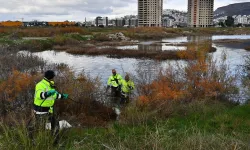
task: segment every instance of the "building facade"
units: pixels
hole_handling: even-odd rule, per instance
[[[103,18],[99,16],[97,18],[96,16],[95,23],[96,27],[101,26],[99,25],[103,25]]]
[[[189,27],[208,27],[213,26],[213,14],[214,4],[214,0],[188,0],[188,23]]]
[[[161,27],[162,25],[162,20],[163,4],[163,0],[138,0],[138,21],[139,26],[144,27]]]
[[[96,17],[95,21],[95,25],[98,27],[107,27],[109,22],[108,17],[103,17],[99,16],[97,17]]]
[[[103,23],[104,27],[107,27],[109,23],[108,18],[109,17],[103,17]]]

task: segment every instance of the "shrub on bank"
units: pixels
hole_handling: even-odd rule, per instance
[[[245,47],[245,50],[250,51],[250,46],[246,46],[248,47]]]
[[[56,101],[55,110],[60,119],[65,119],[69,121],[74,125],[89,126],[104,126],[108,122],[116,119],[116,115],[112,108],[106,107],[101,103],[105,101],[104,93],[102,93],[101,85],[98,78],[92,79],[88,77],[83,74],[77,77],[75,77],[73,72],[64,67],[58,66],[57,76],[55,82],[57,87],[57,91],[61,93],[68,93],[71,97],[66,101],[60,100]],[[29,118],[32,109],[35,84],[39,82],[43,78],[43,74],[32,74],[19,72],[14,70],[12,74],[4,81],[0,82],[0,86],[1,112],[0,116],[3,117],[6,124],[12,124],[15,119],[20,118],[18,122],[25,118]]]
[[[53,46],[54,45],[52,40],[48,39],[46,40],[32,40],[24,41],[21,43],[17,45],[20,50],[26,50],[34,52],[37,52],[47,50],[51,50]]]
[[[16,45],[18,49],[31,51],[33,52],[37,52],[47,50],[52,50],[54,46],[72,46],[79,45],[80,43],[79,41],[73,38],[68,37],[66,36],[58,35],[50,39],[38,40],[30,40],[24,41],[20,43],[15,44],[15,47]]]
[[[107,55],[108,57],[115,58],[140,58],[138,59],[146,58],[158,60],[171,60],[190,59],[184,56],[181,56],[179,55],[187,52],[183,51],[146,51],[129,49],[123,50],[115,48],[105,48],[99,49],[95,47],[71,47],[66,50],[67,53],[81,55],[89,55],[93,56],[102,55]]]
[[[235,77],[228,74],[227,65],[222,62],[221,66],[216,66],[216,62],[212,58],[207,55],[206,48],[203,46],[201,49],[196,47],[191,48],[186,51],[196,51],[195,55],[191,53],[186,53],[185,57],[189,59],[185,66],[170,66],[165,70],[161,70],[158,75],[156,79],[151,82],[143,82],[147,84],[143,84],[139,85],[138,89],[141,94],[140,95],[137,102],[139,106],[146,107],[153,111],[157,111],[160,115],[169,114],[173,113],[171,105],[175,100],[178,103],[189,103],[193,101],[205,99],[215,100],[219,100],[228,99],[228,95],[233,95],[238,93],[235,82]]]
[[[74,123],[78,125],[85,126],[103,126],[108,122],[117,118],[112,108],[102,105],[107,100],[104,92],[100,81],[98,77],[94,78],[90,78],[90,77],[84,74],[80,74],[79,76],[75,76],[73,71],[72,72],[66,68],[61,70],[57,77],[55,82],[57,83],[58,91],[62,93],[68,93],[71,99],[64,102],[59,102],[58,100],[58,104],[56,107],[57,112],[61,117],[69,119],[74,125]]]
[[[112,41],[106,34],[95,34],[93,40],[101,42]]]
[[[31,76],[31,75],[27,73],[23,73],[16,70],[13,70],[13,71],[9,77],[5,80],[0,83],[0,87],[1,111],[0,117],[4,120],[4,122],[8,124],[13,123],[14,118],[13,114],[14,115],[18,118],[24,118],[29,115],[31,106],[31,101],[33,98],[34,84],[36,80],[37,82],[37,76]]]

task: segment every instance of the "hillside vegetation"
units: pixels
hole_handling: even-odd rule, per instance
[[[226,16],[241,15],[250,15],[250,2],[243,2],[245,3],[240,3],[230,4],[230,5],[217,8],[214,13],[216,17]]]

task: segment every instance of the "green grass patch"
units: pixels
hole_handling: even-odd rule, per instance
[[[89,37],[84,36],[80,34],[70,34],[66,35],[67,38],[71,38],[79,41],[86,41],[90,38]]]
[[[19,48],[22,50],[27,50],[36,52],[39,51],[47,50],[51,50],[53,46],[53,40],[49,39],[45,39],[47,40],[26,40],[19,44]]]
[[[8,35],[7,33],[0,33],[0,38],[4,37]]]
[[[6,38],[0,38],[0,44],[6,44],[10,45],[14,44],[14,41]]]
[[[248,129],[250,124],[250,105],[240,106],[226,106],[223,104],[216,104],[212,106],[202,106],[203,108],[201,111],[197,110],[191,110],[190,114],[186,116],[185,115],[177,114],[168,119],[150,120],[146,123],[135,125],[137,124],[129,124],[115,123],[107,128],[77,129],[72,129],[65,134],[68,142],[65,146],[70,149],[78,148],[83,149],[157,149],[231,149],[232,147],[236,149],[249,149],[250,139],[250,130]],[[72,144],[74,143],[79,143],[76,145]]]
[[[239,106],[235,106],[218,103],[210,105],[194,104],[187,106],[188,109],[194,108],[188,111],[188,115],[185,115],[178,113],[167,119],[150,119],[146,122],[137,124],[132,124],[126,123],[124,124],[122,120],[118,122],[112,123],[107,127],[85,128],[74,128],[62,131],[60,143],[57,147],[52,147],[51,144],[48,140],[50,136],[43,133],[39,136],[35,138],[37,143],[32,146],[30,139],[27,139],[22,130],[8,127],[3,128],[2,132],[2,136],[0,140],[0,148],[11,148],[16,149],[18,148],[25,149],[29,148],[36,149],[40,148],[45,149],[49,148],[52,149],[67,149],[71,150],[78,149],[175,149],[180,150],[185,149],[189,150],[194,149],[249,149],[250,135],[249,125],[250,125],[250,105]],[[46,138],[47,138],[47,145],[46,142]]]

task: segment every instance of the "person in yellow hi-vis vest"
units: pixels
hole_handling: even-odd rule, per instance
[[[49,70],[45,72],[44,77],[40,82],[36,84],[35,91],[34,100],[34,104],[35,124],[35,128],[37,128],[40,126],[44,127],[46,122],[49,121],[51,124],[51,131],[53,136],[55,136],[55,145],[58,141],[59,137],[59,123],[56,119],[55,115],[54,114],[54,108],[55,100],[60,99],[66,99],[68,98],[68,94],[62,94],[56,91],[55,86],[53,79],[55,75],[54,71],[50,70]]]
[[[121,75],[117,73],[115,69],[112,69],[112,74],[109,78],[107,84],[107,90],[106,90],[107,92],[110,87],[111,89],[111,97],[115,99],[120,98],[121,84],[122,79],[123,79]]]
[[[129,97],[132,92],[135,88],[134,82],[132,80],[131,81],[129,76],[128,73],[125,77],[125,80],[122,80],[121,95],[121,104],[129,103],[130,97]]]

